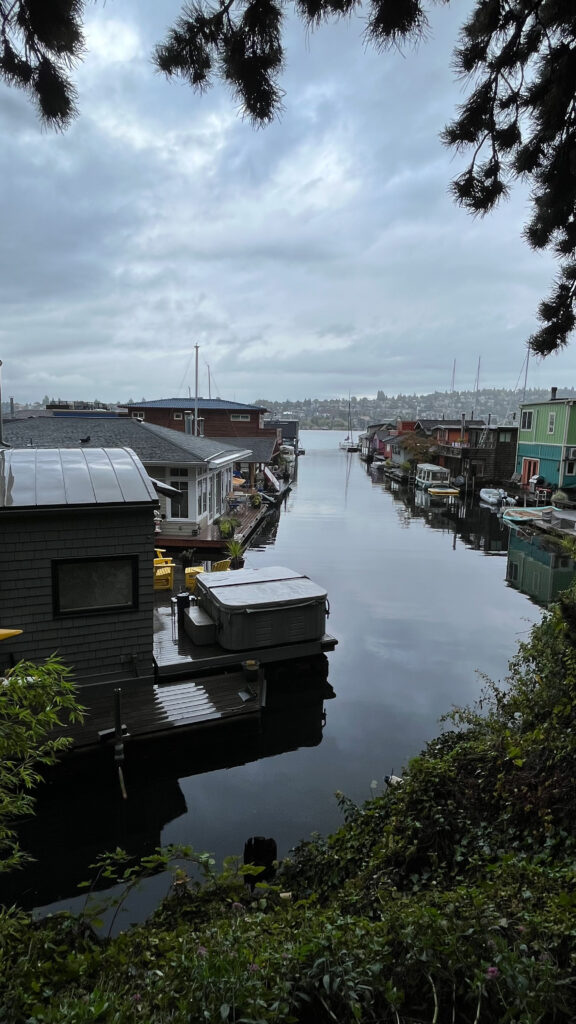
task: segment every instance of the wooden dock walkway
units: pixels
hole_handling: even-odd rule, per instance
[[[248,683],[243,672],[237,671],[210,676],[204,679],[179,680],[163,683],[134,682],[121,687],[121,721],[124,728],[124,740],[131,744],[154,737],[158,738],[169,732],[209,726],[240,717],[257,716],[260,712],[260,689],[258,684]],[[79,700],[86,709],[84,723],[60,730],[60,734],[71,736],[77,751],[114,743],[115,695],[112,686],[96,686],[84,687],[79,694]]]

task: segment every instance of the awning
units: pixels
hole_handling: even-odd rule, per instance
[[[280,491],[280,483],[279,481],[272,472],[266,465],[263,470],[265,478],[274,486],[276,491]]]

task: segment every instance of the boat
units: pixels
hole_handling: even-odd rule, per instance
[[[349,399],[348,408],[348,433],[345,439],[339,443],[340,449],[349,452],[358,452],[360,449],[360,445],[355,441],[352,424],[351,407],[350,401]]]
[[[513,507],[505,508],[502,513],[502,519],[510,524],[519,523],[523,523],[545,519],[549,519],[554,510],[552,505],[543,506],[515,508]]]
[[[459,496],[459,488],[449,485],[441,485],[439,484],[428,487],[428,492],[431,497],[438,498],[447,498]]]
[[[501,488],[482,488],[479,493],[480,502],[491,506],[512,505],[516,505],[516,499],[508,496],[506,492]]]
[[[415,481],[416,486],[428,490],[432,487],[437,486],[441,486],[445,487],[450,485],[450,471],[448,468],[429,463],[422,463],[417,464]]]

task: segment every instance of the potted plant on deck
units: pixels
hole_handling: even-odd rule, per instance
[[[240,569],[245,565],[244,552],[245,549],[241,541],[232,539],[226,543],[227,552],[230,558],[230,569]]]
[[[236,523],[229,517],[221,517],[217,522],[220,537],[224,540],[231,540],[233,537]]]

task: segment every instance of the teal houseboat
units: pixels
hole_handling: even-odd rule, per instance
[[[550,399],[546,402],[523,403],[520,407],[520,418],[516,462],[516,472],[522,484],[527,486],[533,477],[540,477],[551,486],[566,488],[576,487],[576,400],[556,397],[557,389],[552,387]]]

